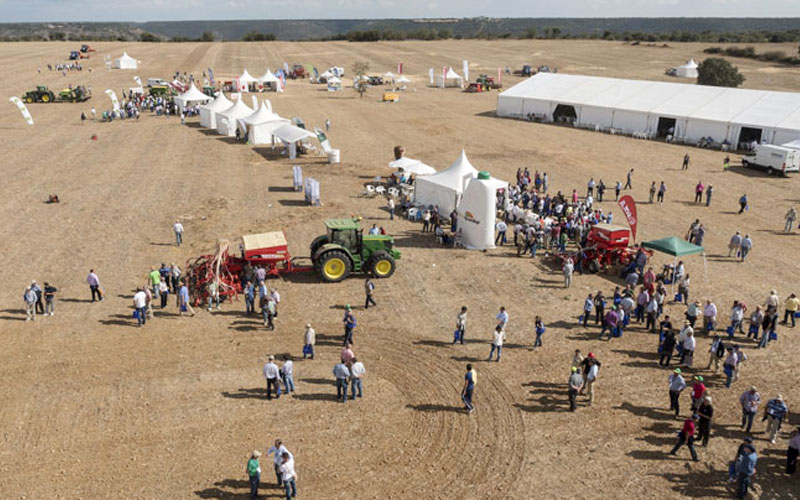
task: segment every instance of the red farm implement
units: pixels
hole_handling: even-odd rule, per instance
[[[560,267],[565,261],[567,257],[571,257],[574,262],[581,258],[581,266],[584,272],[597,272],[613,270],[620,266],[626,266],[635,258],[638,248],[630,246],[630,232],[628,228],[606,224],[598,224],[591,227],[585,247],[576,253],[560,252],[552,254],[555,264]],[[648,250],[643,250],[649,257],[653,254]]]

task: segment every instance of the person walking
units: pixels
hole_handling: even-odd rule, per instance
[[[179,307],[179,313],[182,317],[186,311],[193,317],[196,315],[190,303],[190,297],[189,293],[188,288],[182,279],[179,283],[179,291],[178,295]]]
[[[783,422],[788,416],[788,407],[784,401],[782,395],[778,394],[775,398],[768,400],[767,404],[765,408],[764,419],[767,420],[767,424],[766,431],[772,444],[776,443],[776,438]]]
[[[674,330],[670,329],[665,332],[665,334],[661,346],[659,365],[663,367],[668,367],[676,347],[677,341]]]
[[[784,232],[789,233],[793,231],[794,223],[797,219],[797,211],[794,206],[790,208],[785,215],[785,221]]]
[[[575,411],[577,406],[577,396],[584,386],[583,376],[579,372],[577,366],[571,366],[571,374],[568,380],[568,394],[570,409],[571,413]]]
[[[496,350],[497,353],[495,362],[499,362],[501,354],[503,343],[505,339],[505,331],[499,323],[495,329],[493,333],[493,339],[491,345],[490,353],[488,359],[490,362]]]
[[[680,394],[686,387],[686,382],[682,375],[682,371],[680,368],[676,368],[672,374],[670,374],[668,379],[669,383],[669,388],[670,410],[675,410],[675,416],[679,416],[680,410]]]
[[[617,181],[615,185],[615,201],[618,201],[620,193],[621,193],[622,189],[622,183],[619,181]]]
[[[283,357],[283,363],[280,369],[280,375],[285,391],[287,395],[292,392],[295,392],[295,388],[293,376],[293,362],[292,358],[290,354],[285,354]]]
[[[743,262],[752,249],[753,244],[752,240],[749,234],[745,234],[741,244],[740,251],[741,262]]]
[[[465,406],[465,410],[469,415],[473,412],[475,408],[473,400],[474,396],[474,390],[477,383],[477,374],[471,364],[466,364],[466,372],[464,378],[464,385],[461,392],[461,397]]]
[[[344,328],[345,329],[343,345],[353,344],[353,331],[357,324],[356,319],[353,313],[350,305],[349,304],[345,306],[345,312],[343,320]]]
[[[698,374],[693,377],[693,382],[691,390],[691,409],[694,414],[706,395],[706,387],[704,383],[704,378]]]
[[[542,347],[542,337],[546,330],[546,329],[540,316],[535,316],[535,335],[536,335],[533,347],[534,349],[537,347]]]
[[[259,458],[261,454],[258,450],[254,450],[246,466],[246,472],[248,475],[250,487],[250,498],[254,499],[258,497],[258,491],[260,480],[261,468],[259,462]]]
[[[368,309],[369,305],[377,306],[377,305],[373,298],[373,293],[375,288],[374,284],[369,277],[367,277],[364,284],[365,292],[365,309]]]
[[[593,300],[593,296],[590,292],[585,300],[583,308],[583,313],[581,316],[582,320],[581,322],[583,327],[586,328],[587,326],[588,320],[591,313],[594,305]]]
[[[135,311],[135,315],[138,322],[139,327],[143,326],[146,322],[147,310],[147,295],[142,288],[137,288],[137,290],[133,297],[133,303]]]
[[[748,200],[746,194],[743,194],[739,199],[740,209],[738,213],[738,214],[742,214],[744,211],[748,209]]]
[[[337,399],[338,400],[346,404],[348,380],[351,375],[350,371],[344,362],[341,361],[334,366],[333,373],[336,381]]]
[[[690,158],[689,154],[685,154],[683,161],[681,170],[688,170],[690,162]]]
[[[785,310],[784,311],[784,315],[782,323],[787,324],[791,319],[791,326],[793,329],[796,325],[795,315],[800,309],[800,299],[797,298],[796,294],[791,293],[784,303]],[[45,287],[47,287],[47,283],[45,283]]]
[[[160,307],[162,310],[166,308],[169,296],[169,287],[166,280],[160,280],[158,287],[158,291],[159,291],[158,295],[160,298]]]
[[[305,327],[304,337],[303,358],[304,360],[308,355],[312,361],[314,358],[315,331],[312,327],[311,323],[307,323]]]
[[[357,397],[361,398],[363,394],[363,379],[366,370],[362,362],[358,361],[358,359],[354,357],[350,367],[351,401]]]
[[[694,436],[696,428],[696,422],[699,418],[697,414],[695,414],[685,420],[682,429],[678,435],[677,442],[669,453],[671,455],[676,455],[677,452],[684,444],[689,448],[693,461],[698,461],[698,458],[696,450],[694,446]]]
[[[278,384],[280,373],[278,366],[274,363],[275,359],[274,355],[268,355],[268,361],[263,368],[263,374],[266,380],[267,392],[267,399],[271,401],[273,392],[274,390],[276,399],[280,397],[280,388]]]
[[[706,206],[709,207],[711,202],[713,191],[713,185],[709,184],[706,189],[706,193],[705,191],[706,197]]]
[[[297,475],[295,471],[294,460],[292,456],[288,452],[284,452],[281,456],[282,463],[279,468],[279,472],[285,489],[285,499],[288,500],[297,496],[297,489],[296,485]]]
[[[173,230],[175,234],[177,246],[181,246],[183,240],[184,228],[180,221],[176,221],[173,226]]]
[[[571,258],[567,257],[564,264],[562,269],[564,276],[565,288],[570,288],[573,274],[574,270],[574,265]]]
[[[457,320],[453,343],[459,342],[464,345],[464,337],[467,319],[467,306],[462,306],[460,311],[457,316]]]
[[[44,284],[44,290],[45,308],[44,315],[54,316],[54,298],[57,288],[51,285],[47,281]]]
[[[703,447],[707,447],[710,437],[710,433],[714,410],[713,408],[711,396],[705,396],[703,399],[696,412],[699,418],[697,427],[698,431],[697,439],[701,441]]]
[[[100,288],[100,282],[99,278],[92,268],[89,273],[87,278],[87,282],[90,287],[92,299],[93,303],[97,300],[102,301],[103,299],[103,294]]]
[[[625,190],[630,189],[632,189],[632,177],[634,170],[632,167],[628,172],[626,178],[626,183],[624,187]]]
[[[757,391],[755,386],[751,386],[750,389],[741,394],[739,400],[742,411],[742,418],[741,427],[748,433],[750,433],[754,419],[761,401],[761,396]]]
[[[728,253],[728,257],[737,257],[737,253],[738,253],[741,247],[742,239],[743,239],[739,231],[736,232],[731,238],[729,242],[728,248],[729,252]]]
[[[664,200],[665,193],[667,189],[666,185],[664,181],[661,181],[658,190],[657,197],[657,201],[659,204],[663,204]]]
[[[26,321],[36,321],[36,309],[37,295],[31,284],[25,289],[23,297],[25,304],[26,317]]]
[[[745,440],[745,445],[741,446],[737,454],[737,458],[734,465],[734,469],[736,484],[736,497],[740,499],[745,498],[752,482],[752,477],[755,473],[758,455],[755,448],[752,444],[752,439],[748,437]]]

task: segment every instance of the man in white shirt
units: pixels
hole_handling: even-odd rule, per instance
[[[297,496],[296,483],[297,475],[294,469],[294,459],[287,453],[282,454],[282,463],[279,469],[285,490],[286,499],[289,499]]]
[[[176,221],[173,226],[173,228],[176,238],[177,246],[180,246],[182,244],[182,240],[184,231],[184,228],[180,221]]]
[[[497,321],[499,325],[504,331],[506,327],[509,320],[509,316],[505,308],[501,306],[499,312],[496,316]]]
[[[394,218],[396,203],[393,197],[389,197],[387,205],[389,210],[390,216],[390,220],[393,220]]]
[[[687,367],[691,367],[693,362],[693,354],[696,347],[696,340],[693,334],[693,332],[689,331],[686,337],[683,341],[682,347],[681,358],[680,362],[682,366]]]
[[[454,337],[453,343],[459,342],[464,345],[464,337],[466,325],[467,317],[467,306],[462,306],[461,310],[457,316],[456,331]]]
[[[134,294],[133,301],[134,307],[137,312],[138,327],[144,325],[146,321],[146,316],[147,296],[142,288],[137,288],[137,292]]]
[[[495,350],[497,351],[496,362],[499,362],[501,354],[504,338],[505,340],[505,334],[504,330],[500,324],[498,324],[495,329],[493,333],[493,338],[491,346],[490,354],[487,360],[491,360]]]
[[[350,368],[351,395],[351,399],[355,399],[357,397],[362,397],[363,386],[362,379],[365,373],[365,368],[362,362],[358,361],[357,358],[353,358]]]
[[[292,358],[290,354],[284,354],[284,362],[280,369],[280,374],[286,393],[288,394],[295,391],[295,388],[293,378],[293,363]]]
[[[269,355],[268,361],[263,368],[263,374],[266,380],[267,386],[267,399],[271,401],[273,388],[278,399],[280,395],[278,381],[280,374],[278,366],[274,362],[275,358],[273,355]]]
[[[571,258],[568,257],[565,262],[562,270],[564,274],[565,284],[565,288],[569,288],[571,285],[572,276],[574,271],[574,265]]]
[[[279,469],[283,462],[282,456],[285,453],[289,455],[290,459],[293,459],[293,456],[284,445],[280,439],[275,441],[273,446],[268,449],[267,455],[273,455],[273,465],[277,480],[278,487],[284,486]]]
[[[506,232],[507,230],[507,224],[503,220],[499,220],[496,224],[497,235],[494,243],[498,246],[498,241],[501,246],[507,242]]]

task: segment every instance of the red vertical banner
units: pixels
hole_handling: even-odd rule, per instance
[[[497,77],[497,83],[500,84],[502,83],[501,78],[501,68],[498,68]]]
[[[404,74],[403,73],[403,64],[401,61],[397,66],[397,73],[400,75]]]
[[[634,241],[636,240],[636,236],[637,222],[638,222],[635,202],[630,195],[625,195],[619,199],[618,203],[630,226],[633,240]]]

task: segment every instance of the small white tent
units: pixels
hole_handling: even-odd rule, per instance
[[[401,169],[405,172],[420,176],[431,175],[436,173],[435,169],[425,164],[418,160],[405,157],[401,157],[401,158],[388,163],[389,167],[395,169]]]
[[[286,123],[272,131],[272,135],[273,135],[287,144],[289,151],[289,159],[293,161],[296,157],[297,147],[297,143],[308,138],[317,138],[316,134],[288,123]]]
[[[399,76],[401,77],[396,78],[395,82],[398,83],[408,83],[411,81],[404,75]]]
[[[484,250],[494,248],[496,215],[497,191],[501,189],[508,190],[508,183],[491,177],[488,172],[480,172],[477,178],[471,179],[458,205],[457,212],[458,221],[457,225],[461,234],[461,241],[467,249]]]
[[[675,76],[679,77],[690,78],[698,78],[698,72],[697,70],[698,66],[696,62],[691,58],[687,63],[676,68],[675,72]]]
[[[414,203],[419,205],[432,206],[437,206],[441,215],[448,216],[457,205],[470,179],[476,177],[478,172],[470,163],[463,150],[461,155],[450,167],[435,174],[417,178],[415,184]]]
[[[267,144],[273,144],[273,138],[272,132],[284,124],[289,123],[289,120],[281,117],[270,110],[269,106],[264,101],[257,111],[243,118],[238,120],[238,125],[243,134],[247,136],[249,143],[254,145]]]
[[[206,103],[214,99],[214,98],[205,94],[197,89],[193,82],[188,91],[185,92],[174,98],[178,108],[182,111],[189,105],[201,103]]]
[[[277,91],[280,84],[280,80],[272,73],[270,69],[267,69],[264,75],[259,78],[257,78],[257,82],[266,90]]]
[[[216,121],[216,113],[229,109],[233,103],[226,98],[224,94],[221,91],[214,101],[210,103],[200,107],[200,122],[201,126],[212,129],[216,129],[217,126]]]
[[[251,75],[250,75],[246,68],[245,68],[244,72],[238,77],[240,89],[241,91],[248,92],[251,84],[255,84],[258,80]]]
[[[449,67],[444,74],[437,77],[437,86],[441,88],[450,87],[463,87],[464,79],[453,70],[452,67]]]
[[[131,57],[124,52],[122,56],[114,61],[113,67],[117,69],[137,69],[138,65],[137,60]]]
[[[236,124],[238,120],[252,114],[253,110],[244,103],[242,98],[239,98],[232,106],[225,110],[216,113],[216,130],[220,135],[234,136],[236,132]]]

